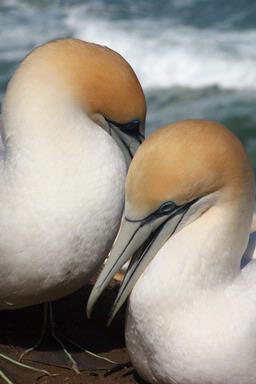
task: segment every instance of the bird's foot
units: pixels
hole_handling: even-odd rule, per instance
[[[53,354],[49,352],[47,354],[49,358],[48,359],[43,357],[40,360],[40,362],[52,365],[66,365],[66,359],[69,362],[73,371],[78,374],[80,373],[77,363],[73,357],[68,351],[63,341],[56,335],[55,324],[52,306],[51,302],[44,304],[44,317],[42,331],[39,340],[31,347],[27,349],[21,354],[19,358],[20,363],[24,357],[31,352],[36,350],[42,343],[47,333],[48,317],[49,312],[50,327],[51,331],[51,336],[60,347],[65,356],[64,360],[63,362],[59,355],[54,364]]]
[[[36,343],[31,347],[22,352],[20,356],[18,361],[21,362],[24,357],[29,353],[37,349],[41,344],[47,332],[48,311],[48,303],[47,303],[45,304],[44,305],[44,313],[43,324],[41,333],[40,337]]]
[[[80,373],[79,367],[77,362],[73,357],[66,347],[63,340],[64,338],[67,342],[67,343],[75,347],[86,355],[89,359],[88,364],[93,364],[91,362],[92,358],[95,362],[95,359],[100,360],[106,365],[111,365],[112,366],[117,364],[117,363],[107,358],[98,355],[84,348],[79,344],[78,343],[62,334],[62,338],[58,337],[56,334],[56,329],[53,312],[52,305],[53,304],[49,303],[50,315],[51,328],[52,336],[57,343],[61,346],[61,348],[65,355],[68,359],[71,364],[72,369],[78,374]]]
[[[52,330],[52,336],[54,339],[60,346],[65,355],[68,359],[71,364],[71,368],[73,369],[75,373],[80,374],[80,370],[79,370],[77,362],[76,362],[71,353],[69,353],[63,342],[60,338],[56,336],[55,329],[54,327]]]
[[[85,369],[90,370],[108,370],[113,368],[117,363],[107,358],[98,355],[84,348],[76,342],[69,338],[60,331],[59,327],[56,326],[53,312],[52,303],[46,303],[44,309],[44,320],[41,334],[39,339],[34,346],[25,350],[20,356],[19,361],[25,358],[31,360],[31,361],[50,366],[63,367],[71,369],[77,374],[78,374]],[[48,343],[47,333],[49,329],[49,337],[51,334],[53,341],[61,347],[57,350],[48,347],[44,350],[38,350],[39,345],[41,345],[46,338]],[[26,355],[35,350],[37,352],[28,357]]]

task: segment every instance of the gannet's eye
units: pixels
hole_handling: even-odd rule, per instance
[[[109,119],[105,117],[105,119],[111,127],[115,127],[118,128],[125,133],[129,134],[130,135],[134,135],[136,134],[140,136],[144,139],[144,135],[140,132],[140,127],[141,123],[140,120],[136,119],[130,121],[126,123],[119,123]]]
[[[139,130],[140,125],[140,121],[138,120],[133,120],[125,124],[125,129],[130,130]]]
[[[164,214],[170,213],[177,208],[176,204],[172,201],[165,201],[167,202],[163,202],[160,206],[158,210],[159,213]]]

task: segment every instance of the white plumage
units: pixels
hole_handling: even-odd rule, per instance
[[[96,283],[88,304],[89,314],[95,300],[116,271],[129,257],[133,257],[113,308],[112,317],[130,292],[126,325],[126,343],[133,364],[140,375],[148,382],[162,384],[254,384],[256,380],[256,265],[253,259],[241,270],[240,263],[248,242],[252,218],[254,198],[254,187],[252,167],[241,145],[233,134],[217,123],[204,121],[184,121],[160,129],[148,137],[135,156],[128,173],[126,184],[126,204],[123,222],[107,263]]]
[[[24,60],[9,83],[3,106],[1,130],[2,140],[0,166],[0,309],[13,309],[60,298],[76,290],[86,283],[107,255],[117,230],[123,206],[124,183],[127,166],[121,149],[108,133],[107,118],[122,124],[134,119],[141,119],[139,130],[143,127],[145,112],[145,102],[143,93],[134,72],[121,56],[107,48],[71,39],[51,42],[37,49]],[[133,93],[134,97],[124,102]]]

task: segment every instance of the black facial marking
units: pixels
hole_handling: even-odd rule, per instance
[[[126,218],[127,221],[134,222],[140,222],[143,224],[147,223],[152,220],[157,219],[155,218],[171,214],[172,212],[176,212],[176,211],[179,207],[172,201],[167,201],[163,203],[162,203],[158,209],[147,216],[143,219],[133,220]]]
[[[141,222],[141,226],[157,218],[164,216],[168,216],[171,218],[175,216],[176,214],[188,209],[189,207],[195,203],[198,199],[196,199],[183,205],[177,205],[172,201],[167,201],[162,203],[158,209],[142,219],[133,220],[126,217],[126,220],[130,222]]]
[[[127,270],[125,276],[123,280],[114,305],[117,304],[118,301],[121,296],[121,295],[126,288],[129,282],[138,268],[144,257],[150,249],[154,243],[157,237],[161,232],[165,226],[170,220],[172,216],[167,218],[166,219],[155,231],[151,232],[148,238],[132,256]],[[184,208],[180,211],[183,213],[180,218],[173,230],[170,234],[170,237],[174,234],[177,228],[181,222],[187,210],[183,207]],[[112,310],[109,315],[110,318],[112,314]],[[127,278],[128,275],[128,280]]]
[[[126,123],[122,123],[116,122],[105,117],[105,119],[111,127],[111,125],[113,125],[118,128],[123,132],[129,135],[135,137],[141,144],[144,139],[145,139],[144,135],[140,132],[140,120],[136,119],[130,121]]]

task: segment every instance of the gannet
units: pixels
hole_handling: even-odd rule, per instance
[[[1,132],[4,150],[1,157],[0,212],[0,309],[13,309],[60,298],[81,287],[97,269],[107,254],[117,230],[123,206],[123,188],[126,171],[125,158],[120,148],[131,157],[141,140],[145,114],[145,102],[143,92],[133,70],[121,56],[108,48],[78,40],[68,39],[51,42],[36,49],[24,59],[9,83],[3,104],[2,117],[3,128]]]
[[[2,108],[0,159],[0,309],[14,309],[54,300],[71,293],[85,284],[107,256],[120,222],[124,200],[124,182],[127,170],[127,166],[143,137],[145,115],[146,111],[144,94],[135,73],[127,62],[117,53],[106,47],[73,39],[65,39],[50,42],[35,49],[21,63],[8,85]]]
[[[140,375],[149,383],[170,384],[256,384],[256,264],[252,260],[241,270],[240,262],[248,241],[253,211],[254,185],[252,166],[239,140],[227,129],[216,122],[195,120],[188,120],[165,126],[149,136],[139,149],[132,162],[127,176],[125,210],[120,229],[106,265],[96,283],[89,299],[87,310],[90,315],[94,303],[117,269],[133,256],[112,310],[111,320],[129,294],[126,324],[126,342],[131,361]]]

